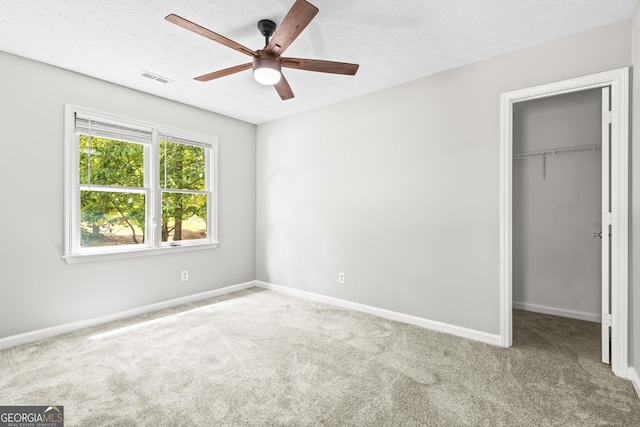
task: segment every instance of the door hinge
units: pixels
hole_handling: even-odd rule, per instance
[[[603,213],[602,218],[602,224],[606,226],[608,226],[612,225],[612,213],[610,212],[606,212],[608,213]]]
[[[606,327],[611,327],[612,325],[612,315],[608,313],[603,313],[602,316],[602,325]]]
[[[607,111],[603,112],[603,124],[611,124],[612,122],[612,111]]]

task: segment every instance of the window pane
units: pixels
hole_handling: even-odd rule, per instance
[[[199,190],[206,190],[205,183],[205,148],[177,143],[165,140],[160,140],[160,187],[170,189]]]
[[[80,195],[81,199],[80,216],[81,240],[81,247],[88,247],[123,245],[140,244],[144,243],[145,215],[145,195],[138,193],[126,193],[82,190]]]
[[[79,163],[80,183],[84,184],[144,187],[144,147],[140,144],[130,143],[109,139],[92,137],[90,138],[86,135],[79,135]]]
[[[207,238],[207,206],[208,196],[204,194],[192,194],[164,192],[162,195],[162,241],[174,241],[204,239]]]

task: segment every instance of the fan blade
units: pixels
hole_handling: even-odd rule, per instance
[[[252,63],[246,63],[248,64],[243,64],[210,73],[194,78],[196,80],[203,82],[205,82],[236,73],[252,68]]]
[[[289,99],[294,98],[294,95],[292,90],[283,74],[281,76],[280,81],[274,85],[275,88],[279,95],[283,101]]]
[[[289,58],[282,58],[282,66],[284,67],[319,72],[349,75],[355,75],[360,65],[356,64],[311,59]]]
[[[170,14],[164,19],[190,31],[214,41],[250,56],[254,56],[256,52],[236,42],[183,18],[174,14]]]
[[[304,0],[297,0],[283,20],[277,28],[265,50],[273,53],[277,55],[281,55],[306,27],[319,11],[316,7]]]

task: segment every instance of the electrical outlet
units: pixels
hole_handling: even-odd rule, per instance
[[[181,281],[188,281],[189,277],[189,273],[188,270],[183,270],[181,273]]]
[[[338,280],[340,284],[345,284],[346,282],[346,276],[344,272],[341,272],[340,271]]]

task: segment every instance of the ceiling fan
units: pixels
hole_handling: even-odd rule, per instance
[[[206,74],[195,78],[195,80],[205,82],[253,68],[254,78],[260,83],[267,85],[273,85],[283,101],[294,97],[293,91],[281,71],[282,67],[319,72],[348,75],[355,75],[360,65],[356,64],[311,59],[291,58],[281,56],[284,52],[306,27],[320,10],[305,0],[297,0],[277,28],[275,23],[270,20],[262,20],[258,22],[258,29],[265,38],[265,48],[254,51],[236,42],[174,14],[164,17],[167,21],[252,57],[252,62],[239,65]]]

